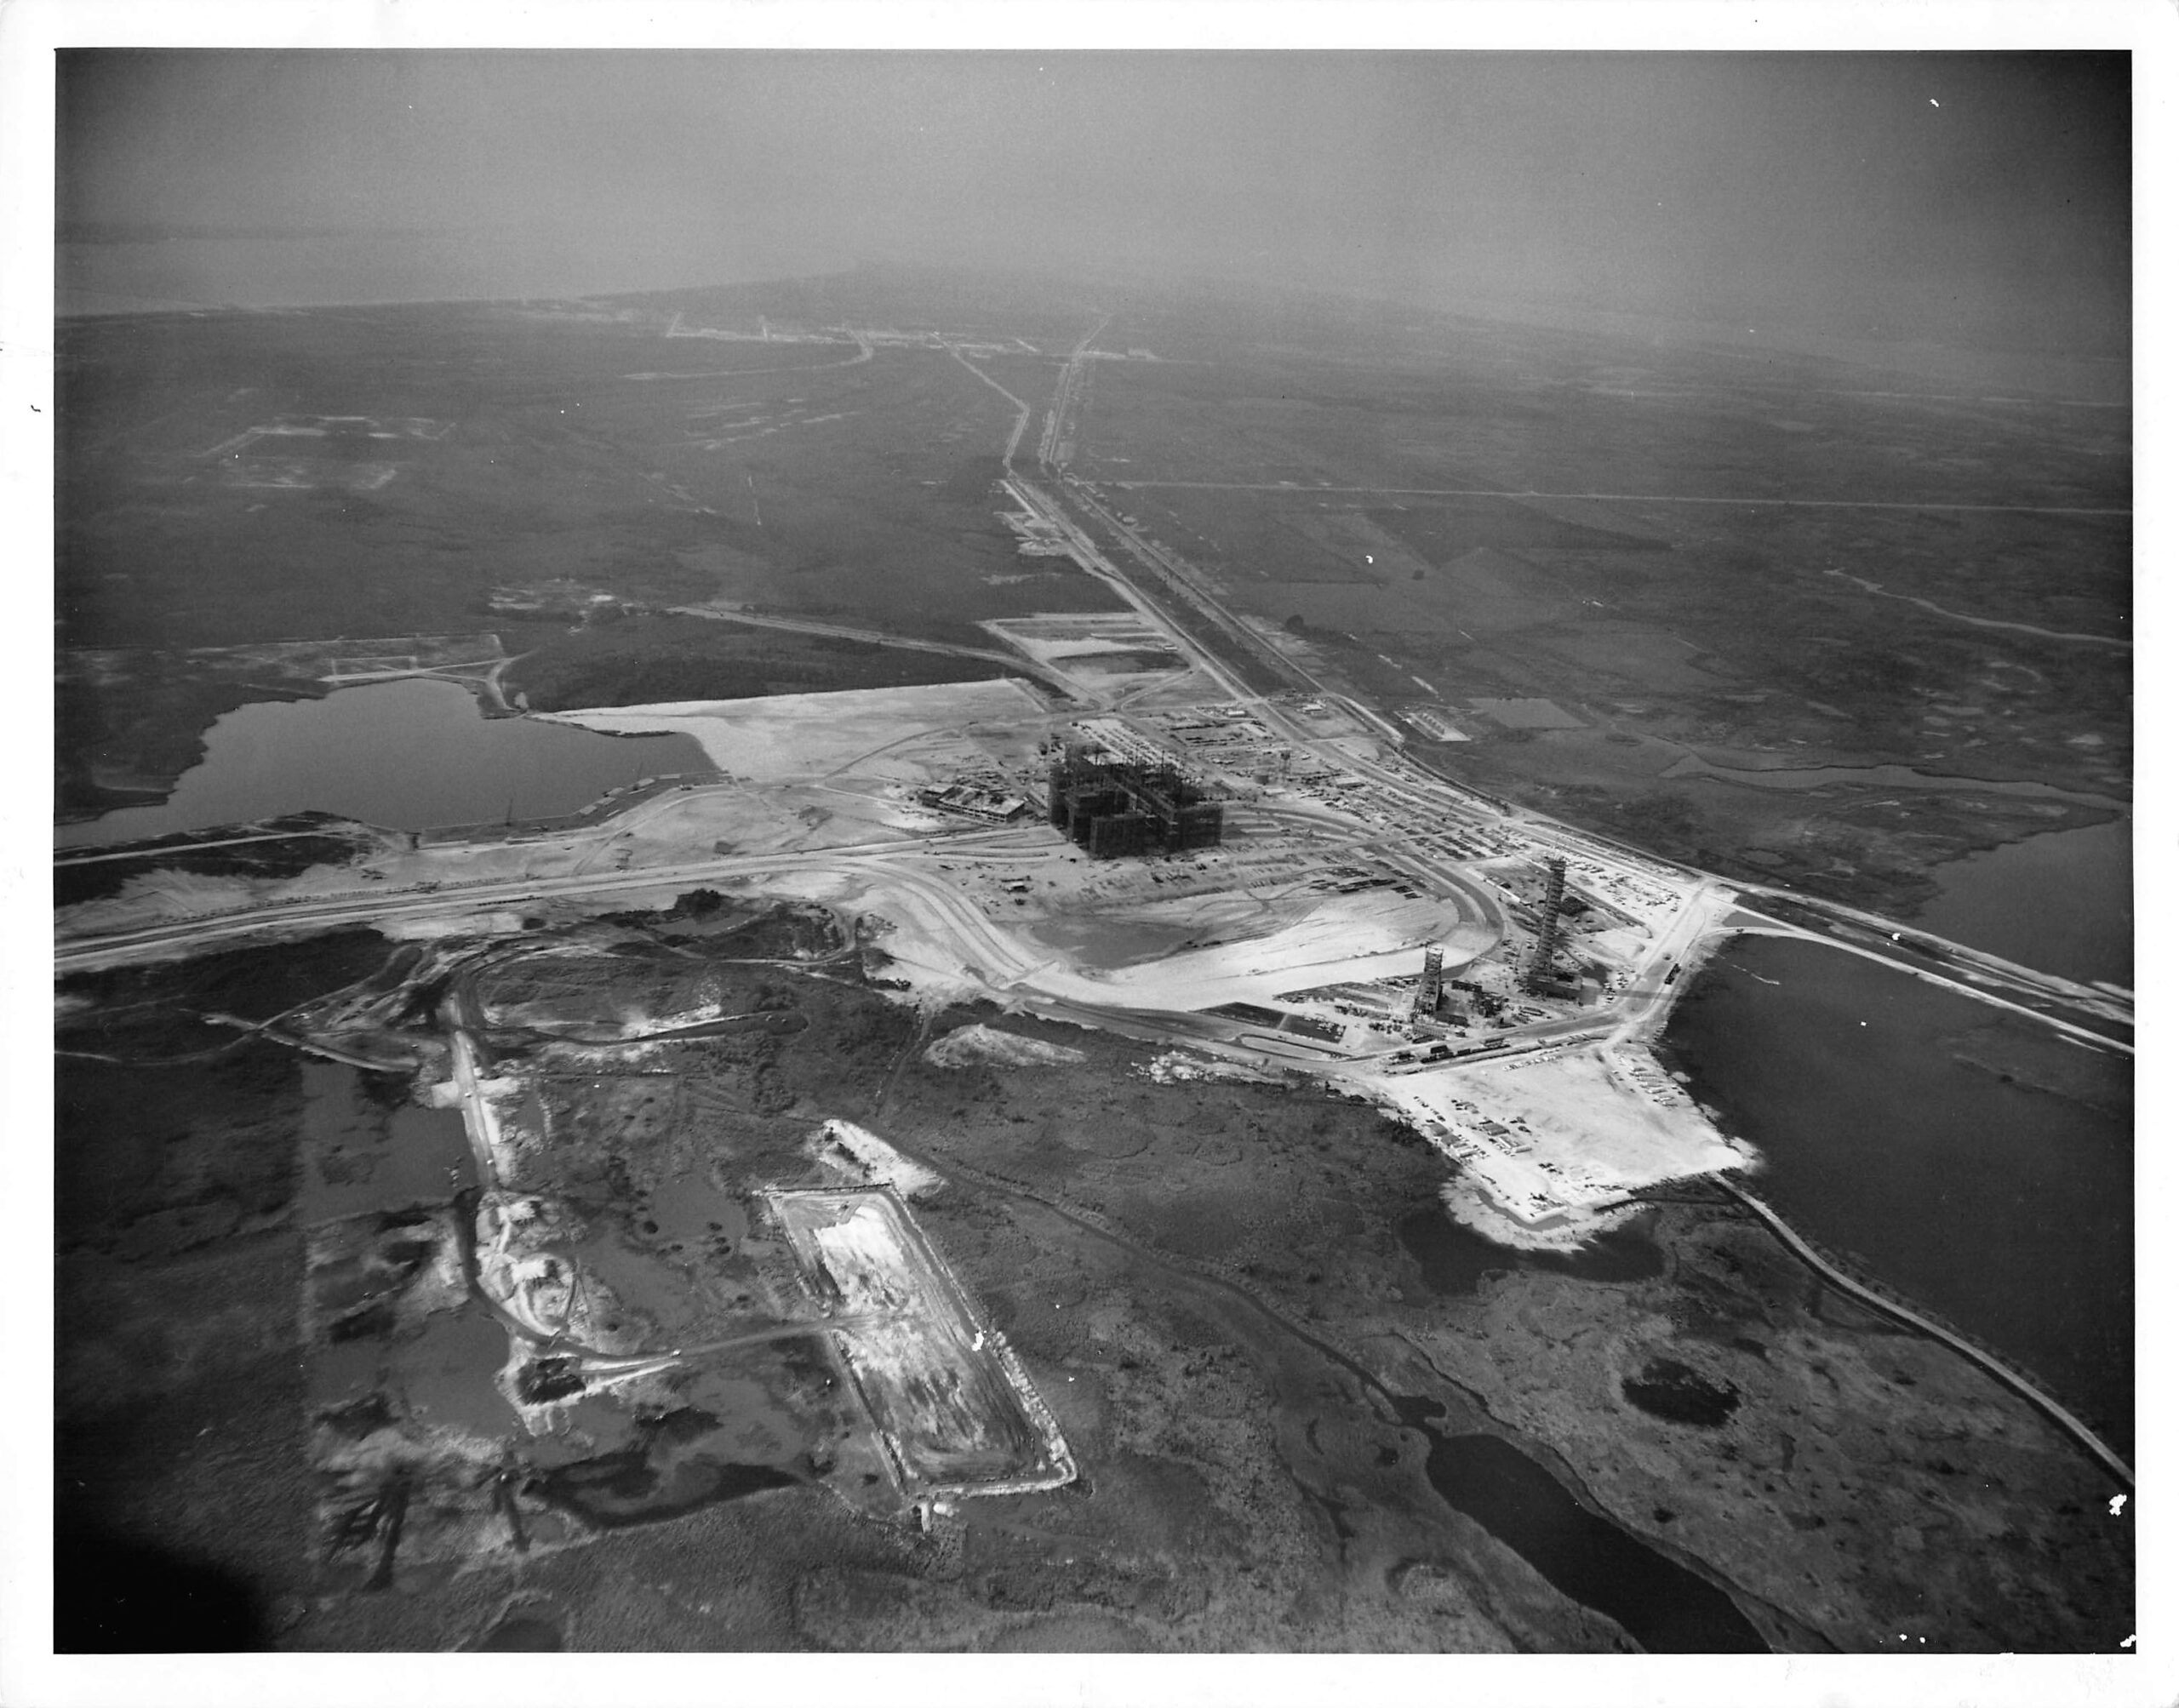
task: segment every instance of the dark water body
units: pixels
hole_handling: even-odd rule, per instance
[[[1438,1495],[1511,1548],[1564,1594],[1615,1619],[1645,1649],[1654,1653],[1761,1653],[1767,1647],[1727,1593],[1583,1505],[1547,1471],[1510,1442],[1486,1433],[1447,1435],[1433,1425],[1444,1409],[1428,1399],[1390,1396],[1403,1422],[1422,1431],[1430,1443],[1426,1472]],[[1664,1254],[1649,1237],[1646,1218],[1613,1231],[1576,1255],[1523,1252],[1498,1246],[1433,1207],[1404,1218],[1397,1232],[1434,1293],[1469,1294],[1488,1271],[1548,1271],[1597,1282],[1627,1282],[1661,1274]]]
[[[714,768],[693,738],[677,732],[625,737],[527,718],[484,719],[467,690],[442,679],[408,678],[339,690],[321,700],[256,702],[220,717],[206,734],[206,757],[180,777],[163,803],[122,808],[55,832],[58,847],[101,845],[317,809],[401,831],[579,812],[609,789],[625,787],[641,775],[712,774]]]
[[[2130,815],[2103,825],[2034,837],[1946,864],[1932,873],[1942,887],[1939,896],[1922,910],[1914,921],[1935,934],[2049,973],[2085,982],[2104,981],[2131,988],[2134,980],[2131,820]]]
[[[1447,1436],[1431,1425],[1443,1409],[1432,1401],[1410,1399],[1398,1402],[1403,1421],[1425,1433],[1430,1442],[1426,1473],[1440,1497],[1511,1546],[1561,1592],[1616,1620],[1651,1653],[1764,1653],[1768,1646],[1724,1591],[1582,1506],[1544,1469],[1501,1437],[1485,1434]]]
[[[427,1425],[443,1425],[488,1438],[506,1435],[514,1424],[514,1415],[494,1379],[508,1356],[508,1333],[483,1305],[470,1300],[455,1311],[431,1315],[421,1336],[400,1344],[391,1361],[393,1378],[418,1417]]]
[[[1714,957],[1673,1015],[1664,1044],[1693,1077],[1692,1090],[1766,1159],[1753,1187],[1799,1231],[2016,1360],[2046,1382],[2124,1455],[2133,1451],[2134,1340],[2131,1063],[1862,957],[1803,940],[1741,937]]]
[[[1419,1210],[1400,1220],[1396,1231],[1404,1247],[1420,1266],[1426,1283],[1437,1294],[1447,1296],[1472,1294],[1487,1272],[1537,1271],[1561,1274],[1585,1281],[1627,1282],[1652,1277],[1662,1272],[1663,1254],[1650,1237],[1647,1215],[1599,1237],[1581,1253],[1568,1254],[1522,1251],[1502,1246],[1456,1221],[1440,1208]]]
[[[63,1511],[55,1533],[53,1641],[55,1653],[152,1654],[261,1651],[273,1647],[273,1614],[263,1588],[243,1573],[196,1552],[184,1552],[98,1525],[78,1522]]]
[[[389,1107],[367,1094],[360,1070],[346,1064],[307,1059],[300,1065],[303,1091],[301,1208],[306,1225],[369,1211],[400,1209],[411,1205],[442,1201],[474,1182],[474,1163],[460,1112],[407,1105]]]
[[[479,1652],[548,1652],[563,1650],[565,1647],[558,1627],[552,1620],[535,1614],[522,1614],[504,1618],[475,1646]]]
[[[1669,1358],[1652,1358],[1639,1375],[1621,1380],[1621,1394],[1639,1409],[1667,1420],[1698,1427],[1713,1428],[1722,1425],[1738,1408],[1741,1396],[1730,1385],[1714,1383],[1690,1367]]]
[[[636,1425],[637,1441],[624,1448],[542,1471],[527,1485],[531,1491],[603,1528],[619,1528],[667,1520],[707,1505],[775,1488],[793,1487],[805,1479],[794,1471],[770,1465],[741,1462],[722,1455],[731,1449],[718,1418],[694,1408],[686,1408]]]

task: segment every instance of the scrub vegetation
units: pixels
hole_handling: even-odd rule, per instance
[[[1692,1646],[1875,1648],[1903,1630],[1930,1648],[2101,1648],[2124,1621],[2131,1567],[2090,1468],[2005,1389],[1834,1298],[1724,1208],[1666,1203],[1598,1264],[1502,1253],[1500,1268],[1456,1277],[1417,1258],[1414,1219],[1437,1215],[1443,1159],[1397,1121],[1298,1083],[1189,1076],[1141,1044],[971,1006],[919,1014],[863,984],[863,951],[821,913],[690,892],[675,907],[491,943],[394,948],[364,934],[71,980],[63,986],[63,1552],[123,1534],[163,1579],[232,1586],[258,1641],[290,1647],[445,1647],[487,1642],[514,1602],[569,1648],[1590,1648]],[[884,1481],[821,1336],[764,1345],[628,1397],[617,1425],[593,1397],[573,1399],[567,1432],[530,1436],[489,1385],[506,1337],[451,1333],[460,1294],[420,1296],[443,1212],[423,1203],[357,1213],[357,1173],[436,1075],[432,1014],[470,964],[482,1022],[530,1191],[563,1205],[611,1332],[683,1345],[796,1310],[792,1262],[754,1189],[837,1181],[814,1137],[826,1121],[855,1122],[938,1183],[914,1188],[916,1220],[1013,1353],[1080,1469],[1063,1488],[969,1499],[935,1531],[869,1521]],[[1488,1494],[1513,1469],[1539,1499],[1601,1513],[1650,1588],[1632,1601],[1596,1586],[1552,1549],[1550,1523]],[[389,1060],[409,1051],[417,1078],[317,1065],[255,1037],[209,1054],[199,1013],[218,1004]],[[352,1082],[340,1216],[311,1224],[329,1129],[304,1118],[302,1086]],[[391,1254],[373,1305],[335,1334],[327,1304],[357,1239]],[[651,1020],[717,1008],[801,1023],[641,1041]],[[466,1480],[431,1456],[449,1430],[500,1437]],[[357,1483],[364,1443],[404,1441],[404,1481]],[[87,1596],[71,1616],[140,1634],[129,1609]]]

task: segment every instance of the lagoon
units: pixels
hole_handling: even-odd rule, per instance
[[[681,733],[621,736],[531,718],[484,718],[467,690],[443,679],[414,677],[336,690],[323,699],[255,702],[220,717],[206,734],[204,759],[181,776],[163,803],[122,808],[56,831],[58,847],[103,846],[316,810],[390,829],[408,830],[551,816],[581,810],[606,791],[653,774],[714,775],[715,768],[693,739]]]
[[[1728,1132],[1753,1142],[1764,1161],[1751,1186],[1804,1235],[2006,1354],[2039,1376],[2124,1455],[2132,1451],[2134,1371],[2132,1065],[2129,1057],[2076,1043],[2039,1025],[1861,957],[1803,940],[1741,937],[1721,949],[1671,1019],[1664,1046]]]
[[[2132,821],[2130,814],[2105,824],[2036,836],[1941,865],[1933,873],[1941,888],[1938,896],[1921,910],[1913,922],[1935,934],[1996,954],[2023,965],[2083,982],[2106,981],[2131,989],[2133,982]]]

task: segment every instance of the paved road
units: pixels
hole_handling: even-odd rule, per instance
[[[1016,408],[1018,413],[1002,455],[1002,464],[1009,469],[1032,412],[1031,404],[1011,393],[969,358],[958,346],[949,343],[945,346],[948,354],[984,384],[998,392]]]
[[[1010,674],[1035,676],[1052,684],[1070,699],[1080,699],[1079,692],[1067,678],[1036,660],[1012,653],[901,636],[884,631],[805,619],[774,616],[699,604],[669,608],[669,613],[705,620],[844,639],[897,649],[906,649],[973,659],[1000,665]]]
[[[292,831],[258,831],[212,840],[174,843],[156,848],[131,847],[115,851],[79,852],[74,848],[56,850],[54,865],[70,867],[105,861],[146,860],[179,855],[259,842],[283,841],[324,835],[323,830],[313,829]]]
[[[2049,1011],[2053,1005],[2130,1029],[2135,1022],[2130,997],[2020,966],[1987,953],[1847,905],[1765,886],[1740,886],[1743,923],[1736,928],[1799,937],[1854,953],[2043,1022],[2086,1042],[2132,1054],[2133,1045],[2103,1031],[2076,1024]],[[1765,899],[1828,917],[1829,928],[1779,920],[1760,911]],[[1925,945],[1930,954],[1909,945]]]
[[[1177,554],[1126,523],[1116,511],[1103,503],[1079,483],[1070,483],[1068,490],[1075,501],[1121,540],[1131,553],[1161,576],[1175,594],[1224,634],[1244,654],[1255,659],[1295,686],[1320,695],[1331,694],[1322,680],[1301,663],[1266,645],[1248,626],[1225,607],[1196,570]]]
[[[243,912],[174,921],[126,932],[63,941],[55,951],[58,971],[72,972],[111,964],[179,944],[201,944],[275,930],[304,929],[312,932],[402,917],[495,911],[563,895],[612,894],[855,863],[859,857],[901,853],[903,843],[887,841],[808,854],[723,858],[602,874],[580,873],[556,877],[522,877],[416,891],[360,891],[319,900],[257,907]],[[964,831],[962,836],[987,842],[991,832]]]
[[[1057,501],[1018,474],[1004,482],[1008,491],[1024,509],[1053,528],[1067,541],[1078,563],[1170,638],[1170,643],[1226,694],[1238,700],[1255,700],[1255,692],[1232,675],[1232,671],[1198,643],[1174,623],[1103,555]]]
[[[1062,445],[1069,443],[1073,437],[1069,417],[1078,403],[1087,353],[1114,317],[1108,313],[1077,343],[1061,372],[1038,449],[1038,464],[1055,473],[1062,472],[1066,461],[1058,454]],[[1019,436],[1009,443],[1006,459],[1010,469]]]

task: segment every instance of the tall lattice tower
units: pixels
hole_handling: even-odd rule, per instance
[[[1438,1008],[1442,992],[1443,963],[1444,952],[1441,945],[1433,943],[1426,947],[1422,975],[1415,992],[1411,1012],[1411,1017],[1420,1018],[1434,1014]]]
[[[1541,984],[1553,977],[1553,961],[1557,949],[1561,917],[1560,909],[1564,898],[1566,861],[1554,855],[1545,861],[1546,879],[1536,938],[1524,983],[1531,994],[1536,993]]]

